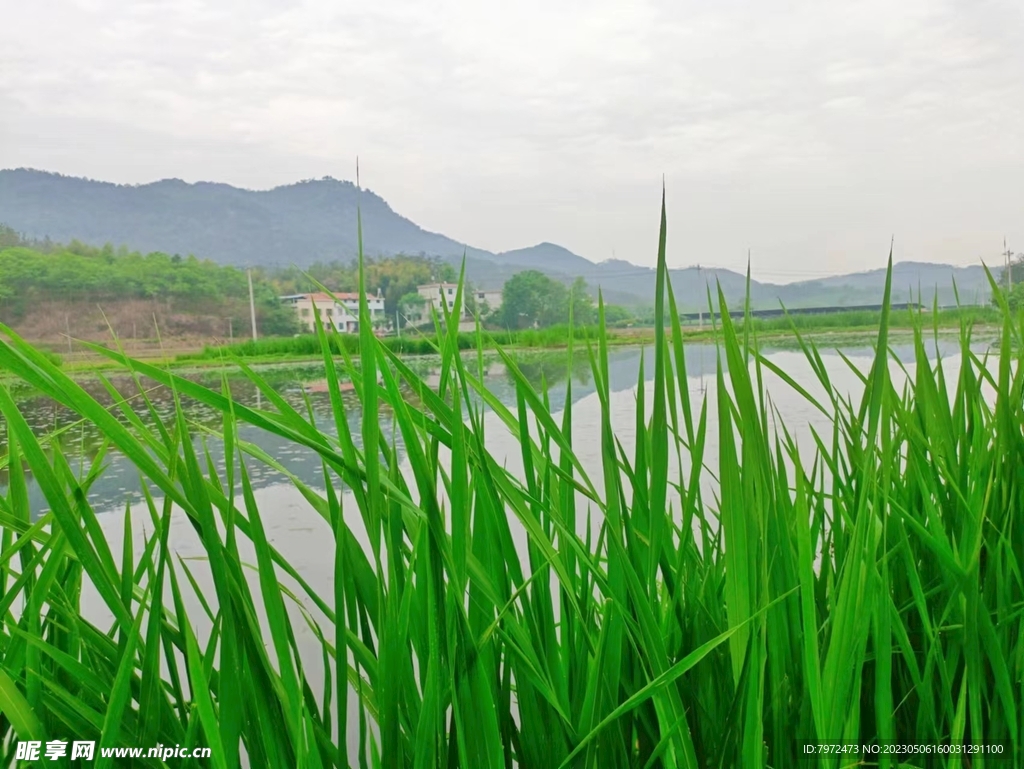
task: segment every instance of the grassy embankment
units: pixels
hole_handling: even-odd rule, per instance
[[[158,346],[132,356],[152,364],[180,369],[218,367],[239,358],[251,363],[299,362],[317,360],[321,357],[320,342],[313,333],[294,337],[269,337],[226,345],[209,345],[184,352],[165,352]],[[795,329],[808,339],[860,339],[876,330],[881,319],[881,312],[852,311],[818,315],[794,315],[774,318],[751,318],[749,328],[764,341],[796,343]],[[569,346],[570,329],[565,324],[542,329],[529,329],[512,332],[484,330],[478,339],[476,332],[459,332],[457,345],[461,351],[473,350],[482,344],[486,349],[561,350]],[[997,307],[965,307],[924,314],[923,322],[954,334],[965,321],[981,328],[997,329],[1001,316]],[[73,358],[49,351],[52,362],[63,365],[68,373],[81,374],[114,370],[118,366],[108,358],[79,345]],[[406,356],[439,354],[436,337],[412,329],[399,337],[384,337],[380,343],[391,351]],[[606,330],[605,338],[608,345],[648,344],[654,340],[654,326],[650,325]],[[686,339],[691,342],[715,342],[717,313],[709,313],[702,328],[692,324],[681,327]],[[913,312],[904,310],[890,314],[890,329],[895,332],[910,332],[917,321]],[[339,355],[342,346],[353,356],[358,356],[360,343],[358,335],[342,335],[329,341],[333,354]],[[571,331],[574,341],[582,343],[597,338],[597,328],[576,327]],[[747,329],[747,320],[734,319],[740,333]],[[107,342],[106,347],[115,348],[117,343]]]
[[[969,325],[961,325],[962,364],[954,380],[926,358],[924,327],[913,327],[917,372],[898,390],[889,376],[889,315],[883,312],[861,402],[850,402],[833,387],[813,345],[800,342],[827,396],[816,401],[758,352],[758,337],[724,320],[717,335],[728,373],[718,377],[717,415],[690,397],[680,324],[655,326],[653,400],[637,397],[635,454],[621,452],[611,423],[606,334],[568,355],[589,358],[600,402],[600,468],[584,467],[572,443],[572,398],[557,421],[525,378],[517,377],[518,406],[510,410],[493,399],[459,351],[456,333],[439,335],[442,376],[432,389],[367,330],[360,338],[360,369],[320,340],[328,378],[352,375],[363,416],[360,436],[351,435],[339,394],[333,392],[338,438],[319,431],[265,388],[270,410],[254,410],[157,367],[104,353],[128,370],[160,381],[222,413],[225,446],[242,464],[219,474],[193,448],[193,429],[179,409],[176,422],[150,429],[127,408],[109,414],[34,349],[14,339],[0,346],[8,370],[97,424],[166,498],[147,502],[153,530],[143,552],[110,552],[85,493],[103,457],[81,477],[29,429],[3,387],[0,405],[10,436],[10,487],[0,502],[0,753],[17,740],[73,735],[107,744],[210,745],[216,767],[237,767],[243,747],[254,767],[343,766],[357,752],[368,767],[789,767],[798,765],[802,740],[1002,745],[1003,766],[1020,765],[1024,710],[1024,408],[1024,360],[1010,346],[1024,331],[1005,310],[997,371],[971,352]],[[296,485],[334,537],[333,587],[321,592],[307,584],[268,541],[266,515],[251,492],[247,468],[270,459],[237,436],[248,423],[314,450],[322,457],[325,491]],[[834,423],[812,451],[800,451],[775,416],[760,383],[768,370],[780,375]],[[213,585],[197,602],[189,563],[176,559],[167,539],[173,504],[188,517],[204,547]],[[312,681],[288,608],[296,598],[281,583],[296,583],[321,620],[308,616],[336,688]],[[520,442],[525,475],[516,478],[487,450],[479,401],[487,401]],[[114,622],[99,627],[81,612],[82,582],[93,582]],[[666,282],[663,214],[656,315],[674,318],[674,298]],[[37,521],[29,518],[24,465],[40,485],[52,510]],[[717,422],[715,498],[702,494],[710,419]],[[908,758],[902,766],[990,766],[991,756]],[[377,420],[384,408],[399,430],[412,476],[400,473],[398,449]],[[854,766],[863,757],[830,755],[811,758],[799,766]],[[189,606],[208,616],[214,632],[197,635]],[[529,537],[525,555],[513,545],[513,526]],[[240,553],[254,550],[258,582]],[[369,536],[360,543],[351,530],[357,517]]]
[[[295,337],[272,337],[225,346],[209,346],[200,351],[176,355],[173,362],[186,364],[221,363],[227,359],[238,358],[250,361],[307,360],[321,357],[320,342],[314,333]],[[794,330],[807,337],[835,332],[857,334],[877,329],[882,319],[882,312],[853,311],[816,315],[793,315],[775,318],[750,318],[748,330],[758,333],[762,340],[783,338],[795,339]],[[460,332],[457,337],[458,350],[475,350],[479,345],[487,349],[566,349],[570,344],[570,335],[575,343],[598,340],[598,329],[559,325],[547,328],[507,331]],[[998,326],[1002,315],[997,308],[966,307],[923,314],[923,319],[914,319],[917,314],[906,310],[889,315],[890,330],[910,330],[920,321],[955,333],[963,323]],[[399,355],[436,355],[439,349],[437,337],[412,330],[399,337],[385,337],[379,341],[382,346]],[[608,330],[603,336],[607,345],[624,345],[654,342],[655,336],[654,326],[639,326],[628,329]],[[719,322],[718,312],[708,315],[703,329],[693,325],[681,327],[687,341],[715,341],[718,334],[714,326]],[[342,346],[349,355],[358,356],[361,342],[358,335],[339,335],[330,337],[329,342],[333,355],[340,355]],[[740,334],[748,329],[748,320],[740,319],[734,323]]]

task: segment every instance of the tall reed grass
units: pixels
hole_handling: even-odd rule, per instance
[[[213,748],[212,766],[295,767],[768,767],[860,765],[861,755],[803,756],[803,741],[1002,745],[1001,757],[1020,767],[1024,696],[1024,520],[1024,367],[1012,351],[1024,332],[1004,307],[997,370],[971,350],[969,324],[961,328],[962,363],[954,379],[927,359],[925,327],[915,325],[916,371],[900,389],[890,378],[887,311],[880,318],[875,356],[858,403],[833,388],[819,352],[797,336],[826,397],[818,399],[758,352],[756,331],[737,332],[720,293],[718,412],[691,398],[674,295],[666,277],[664,202],[658,256],[653,391],[637,390],[635,451],[624,451],[611,423],[607,334],[568,349],[568,358],[588,360],[600,402],[600,467],[585,467],[572,441],[572,398],[558,416],[504,352],[516,384],[516,406],[508,409],[485,389],[474,363],[460,355],[456,320],[442,320],[434,340],[441,355],[439,383],[431,387],[373,334],[364,303],[357,369],[346,346],[318,333],[328,380],[352,379],[363,415],[360,435],[352,435],[338,388],[331,387],[337,437],[318,430],[251,370],[244,369],[269,404],[262,411],[234,403],[227,388],[206,388],[154,366],[96,347],[134,376],[152,379],[220,411],[225,451],[240,460],[218,473],[179,406],[174,420],[147,428],[145,400],[107,411],[47,358],[5,329],[0,358],[8,372],[103,428],[108,450],[124,452],[160,495],[146,498],[152,534],[138,553],[128,531],[121,552],[112,552],[87,494],[106,452],[79,474],[60,450],[32,432],[4,387],[0,407],[8,434],[10,485],[0,500],[0,765],[10,765],[14,741],[72,734],[107,745],[198,744]],[[248,467],[273,460],[237,437],[240,424],[253,425],[318,452],[325,488],[295,486],[333,533],[333,587],[319,592],[267,540],[269,511],[257,505]],[[832,420],[811,451],[800,451],[761,385],[770,371]],[[187,562],[173,557],[168,528],[176,510],[185,515],[202,543],[214,588],[204,592]],[[484,404],[518,437],[524,473],[515,475],[487,450]],[[322,617],[308,616],[330,677],[315,682],[300,651],[292,606],[301,597]],[[879,766],[989,766],[992,755],[878,757]],[[90,582],[113,618],[109,627],[86,616],[80,601]],[[23,466],[31,470],[50,507],[38,520],[30,516]],[[703,493],[710,431],[717,430],[716,495]],[[529,546],[521,554],[512,530],[525,531]],[[201,635],[191,605],[213,629]],[[399,439],[411,471],[399,468]]]

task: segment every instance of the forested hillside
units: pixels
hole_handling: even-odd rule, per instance
[[[21,238],[14,230],[0,225],[0,320],[32,339],[51,339],[65,334],[84,339],[109,338],[108,322],[118,336],[127,339],[153,339],[160,335],[206,337],[251,334],[247,276],[242,270],[189,256],[133,252],[123,248],[89,246],[76,241],[63,245]],[[258,330],[263,334],[287,334],[295,331],[294,314],[278,301],[274,284],[256,274],[254,292]]]
[[[364,253],[374,256],[399,253],[432,255],[461,259],[462,255],[493,259],[493,255],[424,229],[394,211],[383,198],[350,182],[332,179],[308,180],[267,190],[246,190],[224,184],[167,179],[141,185],[121,185],[25,169],[0,170],[0,221],[28,234],[68,242],[74,238],[93,243],[124,243],[141,250],[200,254],[224,264],[251,266],[308,266],[316,261],[349,260],[357,254],[356,208],[362,213]]]
[[[64,343],[67,336],[91,340],[109,339],[111,327],[122,340],[190,339],[195,342],[252,335],[246,271],[192,256],[156,252],[144,254],[108,244],[98,248],[75,240],[65,245],[23,236],[0,223],[0,320],[30,339]],[[318,291],[321,285],[338,292],[354,292],[359,287],[359,268],[356,259],[314,263],[308,269],[265,267],[251,269],[259,335],[289,335],[299,331],[292,308],[279,302],[280,295]],[[382,293],[388,318],[393,317],[404,297],[415,296],[418,285],[438,281],[457,281],[459,272],[441,259],[402,255],[366,258],[363,266],[368,293]]]

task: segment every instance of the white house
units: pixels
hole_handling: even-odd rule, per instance
[[[332,327],[343,333],[357,333],[359,329],[359,309],[360,295],[356,293],[336,292],[333,298],[325,293],[298,294],[281,297],[281,301],[294,307],[300,322],[307,331],[315,330],[316,319],[319,318],[324,328],[328,329]],[[384,299],[379,290],[376,296],[367,295],[367,305],[372,321],[384,319]]]
[[[428,320],[431,316],[431,310],[435,311],[439,317],[443,317],[446,311],[450,312],[454,304],[456,295],[458,291],[458,283],[431,283],[417,287],[417,293],[424,299],[424,303],[415,317],[409,316],[410,321],[416,323]],[[469,314],[465,306],[465,294],[463,297],[462,318],[468,318]]]
[[[411,313],[408,317],[410,321],[416,323],[428,320],[431,316],[432,309],[442,318],[445,310],[451,311],[458,289],[458,283],[432,283],[418,286],[417,291],[420,297],[424,299],[423,305],[415,313]],[[485,289],[473,291],[472,296],[478,308],[485,303],[492,313],[502,305],[502,289]],[[464,293],[463,300],[462,319],[470,318],[471,314],[466,305],[469,296]]]
[[[482,305],[486,304],[490,312],[494,312],[501,307],[503,294],[502,289],[487,289],[483,290],[478,290],[474,292],[477,306],[479,309]]]

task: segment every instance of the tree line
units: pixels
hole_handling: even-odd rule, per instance
[[[157,252],[145,254],[109,245],[94,247],[75,241],[59,244],[25,238],[8,227],[0,226],[0,319],[14,324],[38,302],[47,301],[102,303],[130,299],[160,300],[171,303],[176,312],[233,316],[239,329],[247,327],[249,320],[249,287],[245,271],[192,256],[171,255]],[[275,288],[270,282],[257,278],[252,286],[259,328],[263,334],[290,334],[298,330],[294,312],[280,303]]]
[[[1003,268],[999,275],[999,285],[1007,292],[1006,296],[1010,309],[1015,311],[1024,306],[1024,253],[1011,254],[1009,266]]]
[[[570,319],[575,326],[590,326],[596,324],[598,311],[586,281],[579,276],[570,287],[537,270],[528,270],[516,274],[505,283],[502,293],[502,305],[487,319],[494,325],[509,329],[540,328],[569,323]],[[605,320],[610,325],[619,325],[633,320],[633,313],[621,306],[605,305]]]

